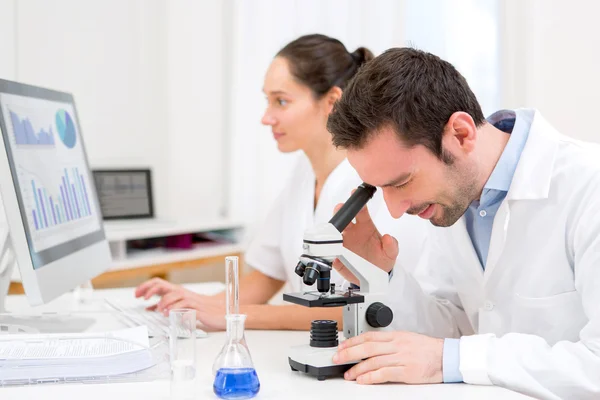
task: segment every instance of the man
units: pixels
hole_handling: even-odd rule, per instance
[[[455,382],[494,384],[542,398],[600,399],[600,153],[596,147],[558,134],[536,110],[499,111],[486,120],[475,97],[462,76],[450,64],[429,53],[407,48],[391,49],[364,66],[346,90],[327,123],[336,145],[346,149],[349,161],[365,182],[380,187],[392,216],[397,218],[407,212],[431,221],[430,251],[414,277],[397,265],[392,281],[399,305],[394,310],[395,321],[411,332],[371,332],[345,341],[334,358],[337,363],[366,358],[345,374],[361,383],[397,382],[416,383]],[[378,234],[365,209],[344,233],[344,244],[388,272],[403,244]],[[339,262],[334,266],[349,279],[354,278]]]

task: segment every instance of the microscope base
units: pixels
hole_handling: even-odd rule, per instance
[[[332,359],[337,350],[337,347],[325,348],[315,348],[305,344],[300,346],[292,347],[288,358],[290,366],[293,371],[300,371],[316,378],[321,381],[329,378],[342,376],[350,368],[357,363],[357,361],[339,365],[333,364]]]
[[[342,376],[348,370],[355,364],[351,364],[335,365],[320,367],[316,367],[309,365],[296,362],[290,358],[288,358],[290,366],[293,371],[298,371],[303,372],[311,376],[316,377],[320,381],[322,381],[329,378]]]

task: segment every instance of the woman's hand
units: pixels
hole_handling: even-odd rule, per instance
[[[183,308],[196,310],[196,317],[206,330],[223,330],[226,328],[225,311],[225,305],[223,300],[215,296],[207,296],[198,294],[185,289],[178,291],[174,291],[167,294],[155,305],[155,310],[162,313],[167,317],[170,310]]]
[[[156,295],[161,297],[160,301],[156,304],[147,308],[148,311],[156,311],[168,316],[169,310],[177,308],[195,308],[202,304],[210,304],[214,306],[220,305],[224,309],[223,301],[215,296],[207,296],[198,294],[182,287],[182,286],[171,283],[159,278],[153,278],[136,288],[135,295],[138,298],[142,297],[147,300]]]
[[[153,295],[161,296],[161,297],[171,292],[182,290],[184,290],[181,286],[173,284],[164,280],[160,278],[154,278],[145,282],[137,287],[135,291],[135,297],[138,298],[142,297],[146,300],[150,299]]]

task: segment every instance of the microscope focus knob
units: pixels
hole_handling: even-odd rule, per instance
[[[377,328],[386,327],[390,325],[393,319],[393,313],[391,309],[387,306],[380,302],[375,302],[368,307],[366,313],[366,319],[368,324],[372,327]]]

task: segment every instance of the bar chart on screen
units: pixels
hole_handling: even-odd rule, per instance
[[[18,173],[23,199],[24,212],[34,244],[41,249],[48,247],[58,233],[69,236],[72,232],[89,230],[91,224],[95,225],[95,210],[91,195],[89,178],[81,172],[80,167],[69,167],[53,170],[34,170],[18,165]]]
[[[35,230],[40,230],[59,225],[72,221],[87,217],[92,215],[89,199],[87,186],[83,176],[79,172],[78,168],[73,168],[69,170],[65,169],[61,177],[61,183],[58,188],[47,188],[40,181],[35,179],[31,179],[31,187],[33,200],[29,210],[32,216]]]

